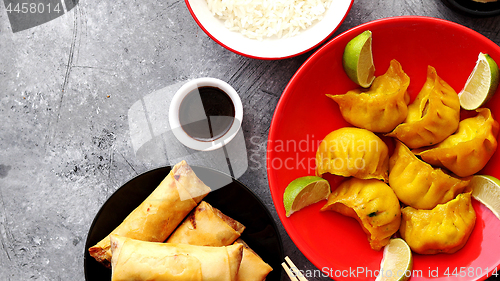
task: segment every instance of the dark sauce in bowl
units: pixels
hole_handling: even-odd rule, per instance
[[[193,90],[187,94],[181,102],[179,110],[179,119],[182,129],[191,137],[199,141],[212,141],[221,138],[230,128],[234,122],[235,114],[235,107],[231,99],[227,93],[217,87],[205,86]]]

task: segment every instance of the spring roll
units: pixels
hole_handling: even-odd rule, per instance
[[[269,265],[262,260],[244,241],[239,238],[245,227],[237,221],[225,215],[219,210],[213,207],[203,200],[188,216],[185,220],[174,232],[167,240],[167,243],[179,243],[204,246],[227,246],[232,244],[236,240],[234,244],[243,246],[243,257],[236,279],[238,281],[263,281],[272,269]]]
[[[241,236],[241,234],[245,228],[243,224],[227,216],[217,209],[211,206],[208,202],[202,201],[188,216],[179,226],[166,241],[168,243],[178,243],[205,246],[226,246],[230,245]]]
[[[219,247],[199,246],[183,244],[149,242],[136,240],[119,236],[114,235],[110,236],[112,256],[111,262],[112,266],[112,281],[145,280],[167,281],[188,280],[215,281],[235,281],[242,257],[243,245],[232,245],[225,247]]]
[[[195,174],[189,165],[184,160],[173,167],[171,171],[154,191],[132,212],[126,217],[124,221],[107,236],[94,246],[89,249],[90,255],[103,264],[108,267],[111,259],[110,242],[110,235],[112,234],[144,241],[163,242],[175,229],[189,212],[210,192],[210,188],[203,183]]]
[[[261,257],[250,248],[242,239],[238,239],[233,245],[238,245],[238,244],[243,246],[243,255],[236,281],[261,281],[265,280],[267,275],[272,271],[272,267],[263,261]]]

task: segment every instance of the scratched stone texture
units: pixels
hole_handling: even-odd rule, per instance
[[[205,76],[220,78],[230,83],[241,95],[245,114],[242,126],[248,151],[253,155],[248,170],[240,179],[264,201],[278,223],[286,254],[305,270],[315,268],[298,250],[280,224],[270,196],[265,168],[265,145],[274,109],[288,81],[312,52],[290,59],[275,61],[263,61],[240,56],[225,49],[212,40],[195,24],[182,0],[114,0],[81,0],[75,8],[63,16],[40,26],[16,33],[12,32],[4,6],[0,4],[0,280],[83,280],[83,255],[86,236],[93,218],[106,199],[126,181],[157,166],[137,159],[131,147],[127,116],[129,107],[148,94],[179,81]],[[385,17],[405,15],[431,16],[450,20],[474,29],[498,44],[500,40],[500,17],[481,19],[454,13],[439,0],[355,0],[350,12],[335,35],[364,22]],[[308,280],[327,280],[313,277]]]

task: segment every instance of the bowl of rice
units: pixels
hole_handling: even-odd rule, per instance
[[[194,19],[203,31],[216,42],[227,49],[243,56],[258,59],[284,59],[302,54],[316,47],[325,41],[336,31],[347,15],[352,5],[354,0],[185,0],[187,6]]]

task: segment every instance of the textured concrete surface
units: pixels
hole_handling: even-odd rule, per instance
[[[72,11],[48,23],[17,33],[12,32],[4,6],[0,5],[0,274],[0,280],[83,280],[83,254],[86,235],[95,214],[108,197],[126,181],[138,174],[168,163],[166,158],[153,163],[135,156],[129,135],[128,110],[136,101],[157,90],[184,80],[204,76],[217,77],[229,82],[241,95],[245,112],[242,126],[247,148],[258,154],[240,179],[264,201],[279,225],[286,253],[303,269],[315,268],[296,248],[280,224],[271,199],[265,169],[265,143],[258,144],[249,140],[254,135],[266,140],[274,109],[289,79],[312,52],[294,58],[277,61],[263,61],[242,57],[223,48],[206,36],[191,17],[183,0],[128,0],[82,0]],[[356,0],[349,14],[336,34],[367,21],[390,16],[409,15],[423,15],[447,19],[467,26],[481,33],[496,43],[500,44],[500,17],[481,19],[461,15],[451,11],[438,0]]]

